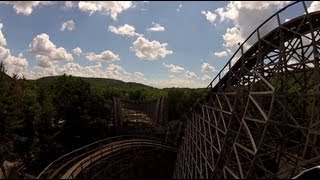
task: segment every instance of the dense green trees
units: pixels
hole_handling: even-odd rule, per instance
[[[91,142],[114,135],[115,130],[108,126],[112,120],[113,97],[118,97],[125,100],[136,101],[143,101],[152,100],[164,95],[169,120],[176,120],[189,108],[200,94],[200,90],[172,88],[164,89],[158,89],[136,83],[126,83],[117,80],[93,78],[82,78],[69,76],[65,75],[52,78],[44,78],[37,80],[31,80],[21,79],[17,76],[10,77],[6,74],[6,70],[2,61],[0,64],[0,146],[1,160],[0,165],[5,160],[20,160],[33,167],[35,174],[51,161],[65,153]],[[34,170],[35,165],[40,169]]]
[[[168,88],[170,89],[165,89],[167,92],[167,101],[166,101],[168,112],[168,119],[171,120],[178,120],[185,112],[189,110],[200,96],[202,91],[202,89],[196,89],[178,88]]]

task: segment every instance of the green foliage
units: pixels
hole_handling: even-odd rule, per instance
[[[200,97],[202,90],[203,89],[197,89],[177,88],[169,88],[171,89],[166,89],[167,93],[168,93],[167,98],[168,116],[169,120],[177,120],[182,117],[183,114],[188,111],[190,107],[192,107],[196,100]]]
[[[108,126],[112,118],[113,98],[117,97],[124,100],[137,101],[146,101],[153,100],[162,96],[165,98],[169,121],[178,119],[194,102],[199,96],[201,91],[197,89],[181,89],[177,88],[159,89],[137,83],[119,81],[119,80],[96,78],[83,78],[64,75],[63,76],[49,77],[41,78],[37,80],[30,80],[20,79],[16,75],[11,78],[6,74],[6,70],[3,63],[0,63],[0,148],[2,156],[1,162],[8,159],[17,158],[24,160],[26,163],[39,168],[30,170],[38,171],[57,157],[74,149],[97,140],[113,136],[115,131]]]

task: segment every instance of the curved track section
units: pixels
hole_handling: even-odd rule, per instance
[[[176,151],[178,150],[161,142],[157,139],[143,136],[120,136],[101,140],[96,142],[75,150],[59,158],[50,164],[38,175],[37,179],[64,179],[75,178],[83,170],[90,167],[90,165],[108,156],[112,156],[114,153],[124,151],[128,149],[139,147],[148,147],[161,148],[165,150],[172,151]]]
[[[84,169],[88,168],[93,163],[94,163],[100,159],[113,154],[114,152],[123,151],[127,149],[129,149],[137,147],[149,147],[162,148],[171,151],[177,151],[176,149],[169,146],[167,146],[156,141],[154,141],[143,139],[136,139],[134,140],[128,140],[118,141],[114,143],[109,144],[97,151],[82,159],[72,166],[65,172],[61,178],[62,179],[68,179],[77,177],[78,174]]]
[[[177,159],[173,177],[178,179],[219,178],[291,178],[298,174],[302,171],[320,164],[320,69],[319,65],[320,33],[320,12],[308,13],[307,8],[304,2],[295,2],[276,13],[258,27],[239,48],[235,54],[209,85],[204,94],[203,98],[199,99],[192,109],[183,117],[184,125],[183,137]],[[281,14],[285,12],[285,8],[301,8],[305,14],[284,23],[281,22]],[[262,35],[263,26],[273,21],[278,25],[269,33]]]

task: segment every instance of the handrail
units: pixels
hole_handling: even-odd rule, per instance
[[[292,178],[293,179],[304,179],[304,176],[305,178],[308,177],[308,174],[317,173],[319,174],[320,169],[320,165],[313,167],[305,170],[301,172],[297,175]],[[317,177],[315,176],[309,175],[309,177]]]

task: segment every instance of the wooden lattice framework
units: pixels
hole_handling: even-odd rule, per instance
[[[165,115],[166,115],[164,107],[164,98],[162,96],[154,100],[141,102],[137,101],[131,101],[121,100],[117,98],[114,98],[113,115],[114,118],[113,123],[117,130],[118,134],[123,134],[123,131],[127,131],[125,125],[132,125],[137,128],[140,128],[142,132],[149,133],[143,128],[147,125],[161,129],[167,124],[167,120]],[[141,124],[141,126],[138,125]]]
[[[177,158],[173,177],[181,179],[216,178],[291,178],[306,169],[320,164],[320,71],[319,67],[320,11],[308,13],[305,2],[301,1],[292,4],[280,10],[259,26],[239,48],[235,54],[210,84],[204,93],[203,98],[199,99],[191,110],[183,116],[184,125],[183,136]],[[293,7],[303,9],[304,14],[287,22],[283,22],[281,15],[287,9]],[[264,36],[261,32],[263,26],[272,21],[276,23],[275,29]],[[249,44],[255,39],[254,45]]]

